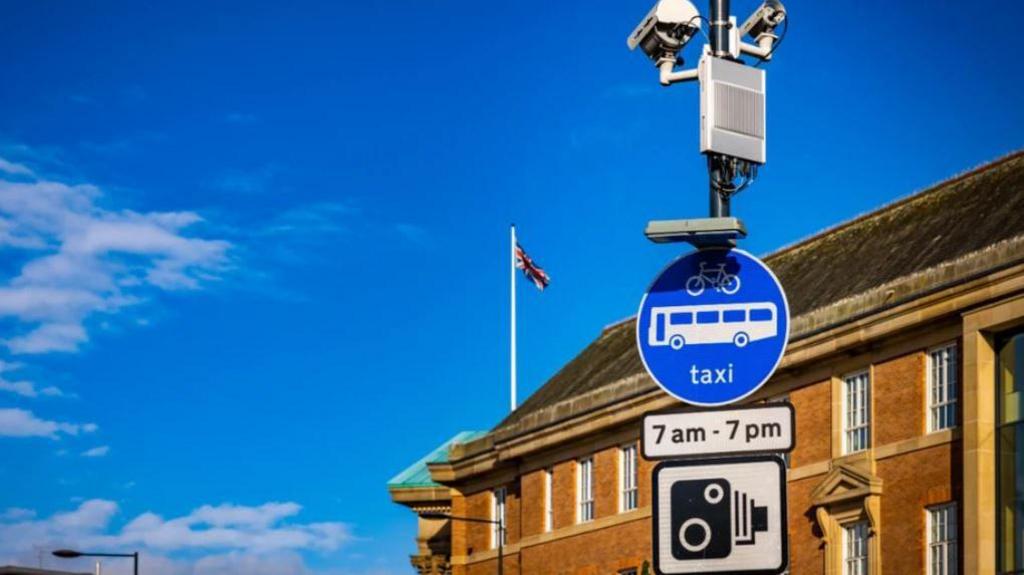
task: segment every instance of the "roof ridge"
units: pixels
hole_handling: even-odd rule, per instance
[[[621,325],[629,322],[634,320],[637,314],[630,314],[630,315],[620,319],[607,324],[602,328],[601,335],[603,335],[611,331]]]
[[[938,182],[849,219],[823,229],[806,237],[785,245],[761,257],[764,260],[780,256],[804,246],[818,239],[851,227],[879,214],[896,208],[917,199],[942,190],[954,184],[985,172],[1018,158],[1024,156],[1024,149],[1018,149]]]

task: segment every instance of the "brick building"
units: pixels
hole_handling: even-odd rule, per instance
[[[769,255],[765,260],[786,287],[792,314],[791,340],[777,373],[749,402],[789,400],[796,410],[796,448],[790,456],[788,474],[790,566],[791,574],[1024,574],[1024,287],[1024,153],[1018,152]],[[637,574],[651,557],[651,463],[639,455],[640,417],[648,411],[680,407],[647,377],[635,348],[633,320],[613,324],[509,416],[486,434],[447,446],[445,457],[425,464],[438,506],[458,517],[503,518],[507,529],[503,550],[506,574]],[[496,574],[498,531],[488,524],[421,520],[421,531],[444,532],[446,555],[425,573]],[[391,493],[398,502],[404,493],[397,485]]]

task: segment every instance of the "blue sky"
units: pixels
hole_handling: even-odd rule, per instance
[[[641,232],[647,220],[706,214],[706,175],[698,147],[696,86],[658,87],[654,66],[625,47],[625,37],[649,8],[647,1],[529,1],[506,3],[339,2],[295,3],[4,2],[0,29],[0,254],[0,562],[36,563],[35,545],[63,543],[143,550],[151,573],[407,573],[415,526],[410,512],[389,502],[385,481],[459,430],[490,428],[507,410],[507,225],[516,221],[523,245],[554,279],[544,294],[520,282],[520,381],[524,394],[533,391],[610,323],[633,314],[646,284],[681,248],[647,243]],[[1010,0],[975,2],[970,15],[959,2],[789,1],[792,28],[768,71],[768,166],[733,206],[752,232],[743,247],[761,255],[1022,146],[1023,124],[1014,22],[1024,18],[1024,5]],[[734,0],[734,11],[742,20],[757,2]]]

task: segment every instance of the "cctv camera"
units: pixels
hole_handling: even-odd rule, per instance
[[[700,13],[689,0],[659,0],[628,38],[627,43],[631,50],[639,46],[650,59],[656,62],[668,58],[674,60],[677,53],[692,37],[700,28]]]
[[[781,24],[786,18],[786,10],[782,3],[778,0],[766,0],[747,20],[742,26],[740,32],[748,35],[755,40],[760,40],[762,35],[767,34],[773,34],[775,28]]]

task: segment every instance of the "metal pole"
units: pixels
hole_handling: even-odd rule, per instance
[[[730,0],[710,0],[710,8],[709,12],[710,16],[710,41],[712,54],[717,57],[728,57],[730,53]]]
[[[709,0],[710,42],[712,55],[716,57],[730,57],[730,0]],[[708,160],[710,184],[709,195],[709,211],[711,217],[726,217],[730,215],[729,197],[718,189],[718,183],[724,180],[723,176],[724,168],[721,164],[721,159],[714,154],[709,154]]]
[[[503,547],[505,534],[503,520],[498,523],[499,534],[498,541],[498,575],[503,575]]]
[[[511,239],[510,295],[511,303],[510,309],[511,313],[510,318],[510,376],[511,398],[511,411],[515,410],[517,406],[517,399],[516,338],[516,241],[515,227],[513,223],[510,227]]]
[[[709,183],[709,212],[711,217],[724,217],[728,215],[727,205],[723,200],[723,196],[717,186],[716,182],[720,181],[721,171],[718,164],[718,159],[714,154],[708,155]]]
[[[134,551],[133,555],[134,567],[134,575],[138,575],[139,571],[138,570],[138,565],[139,553]]]

